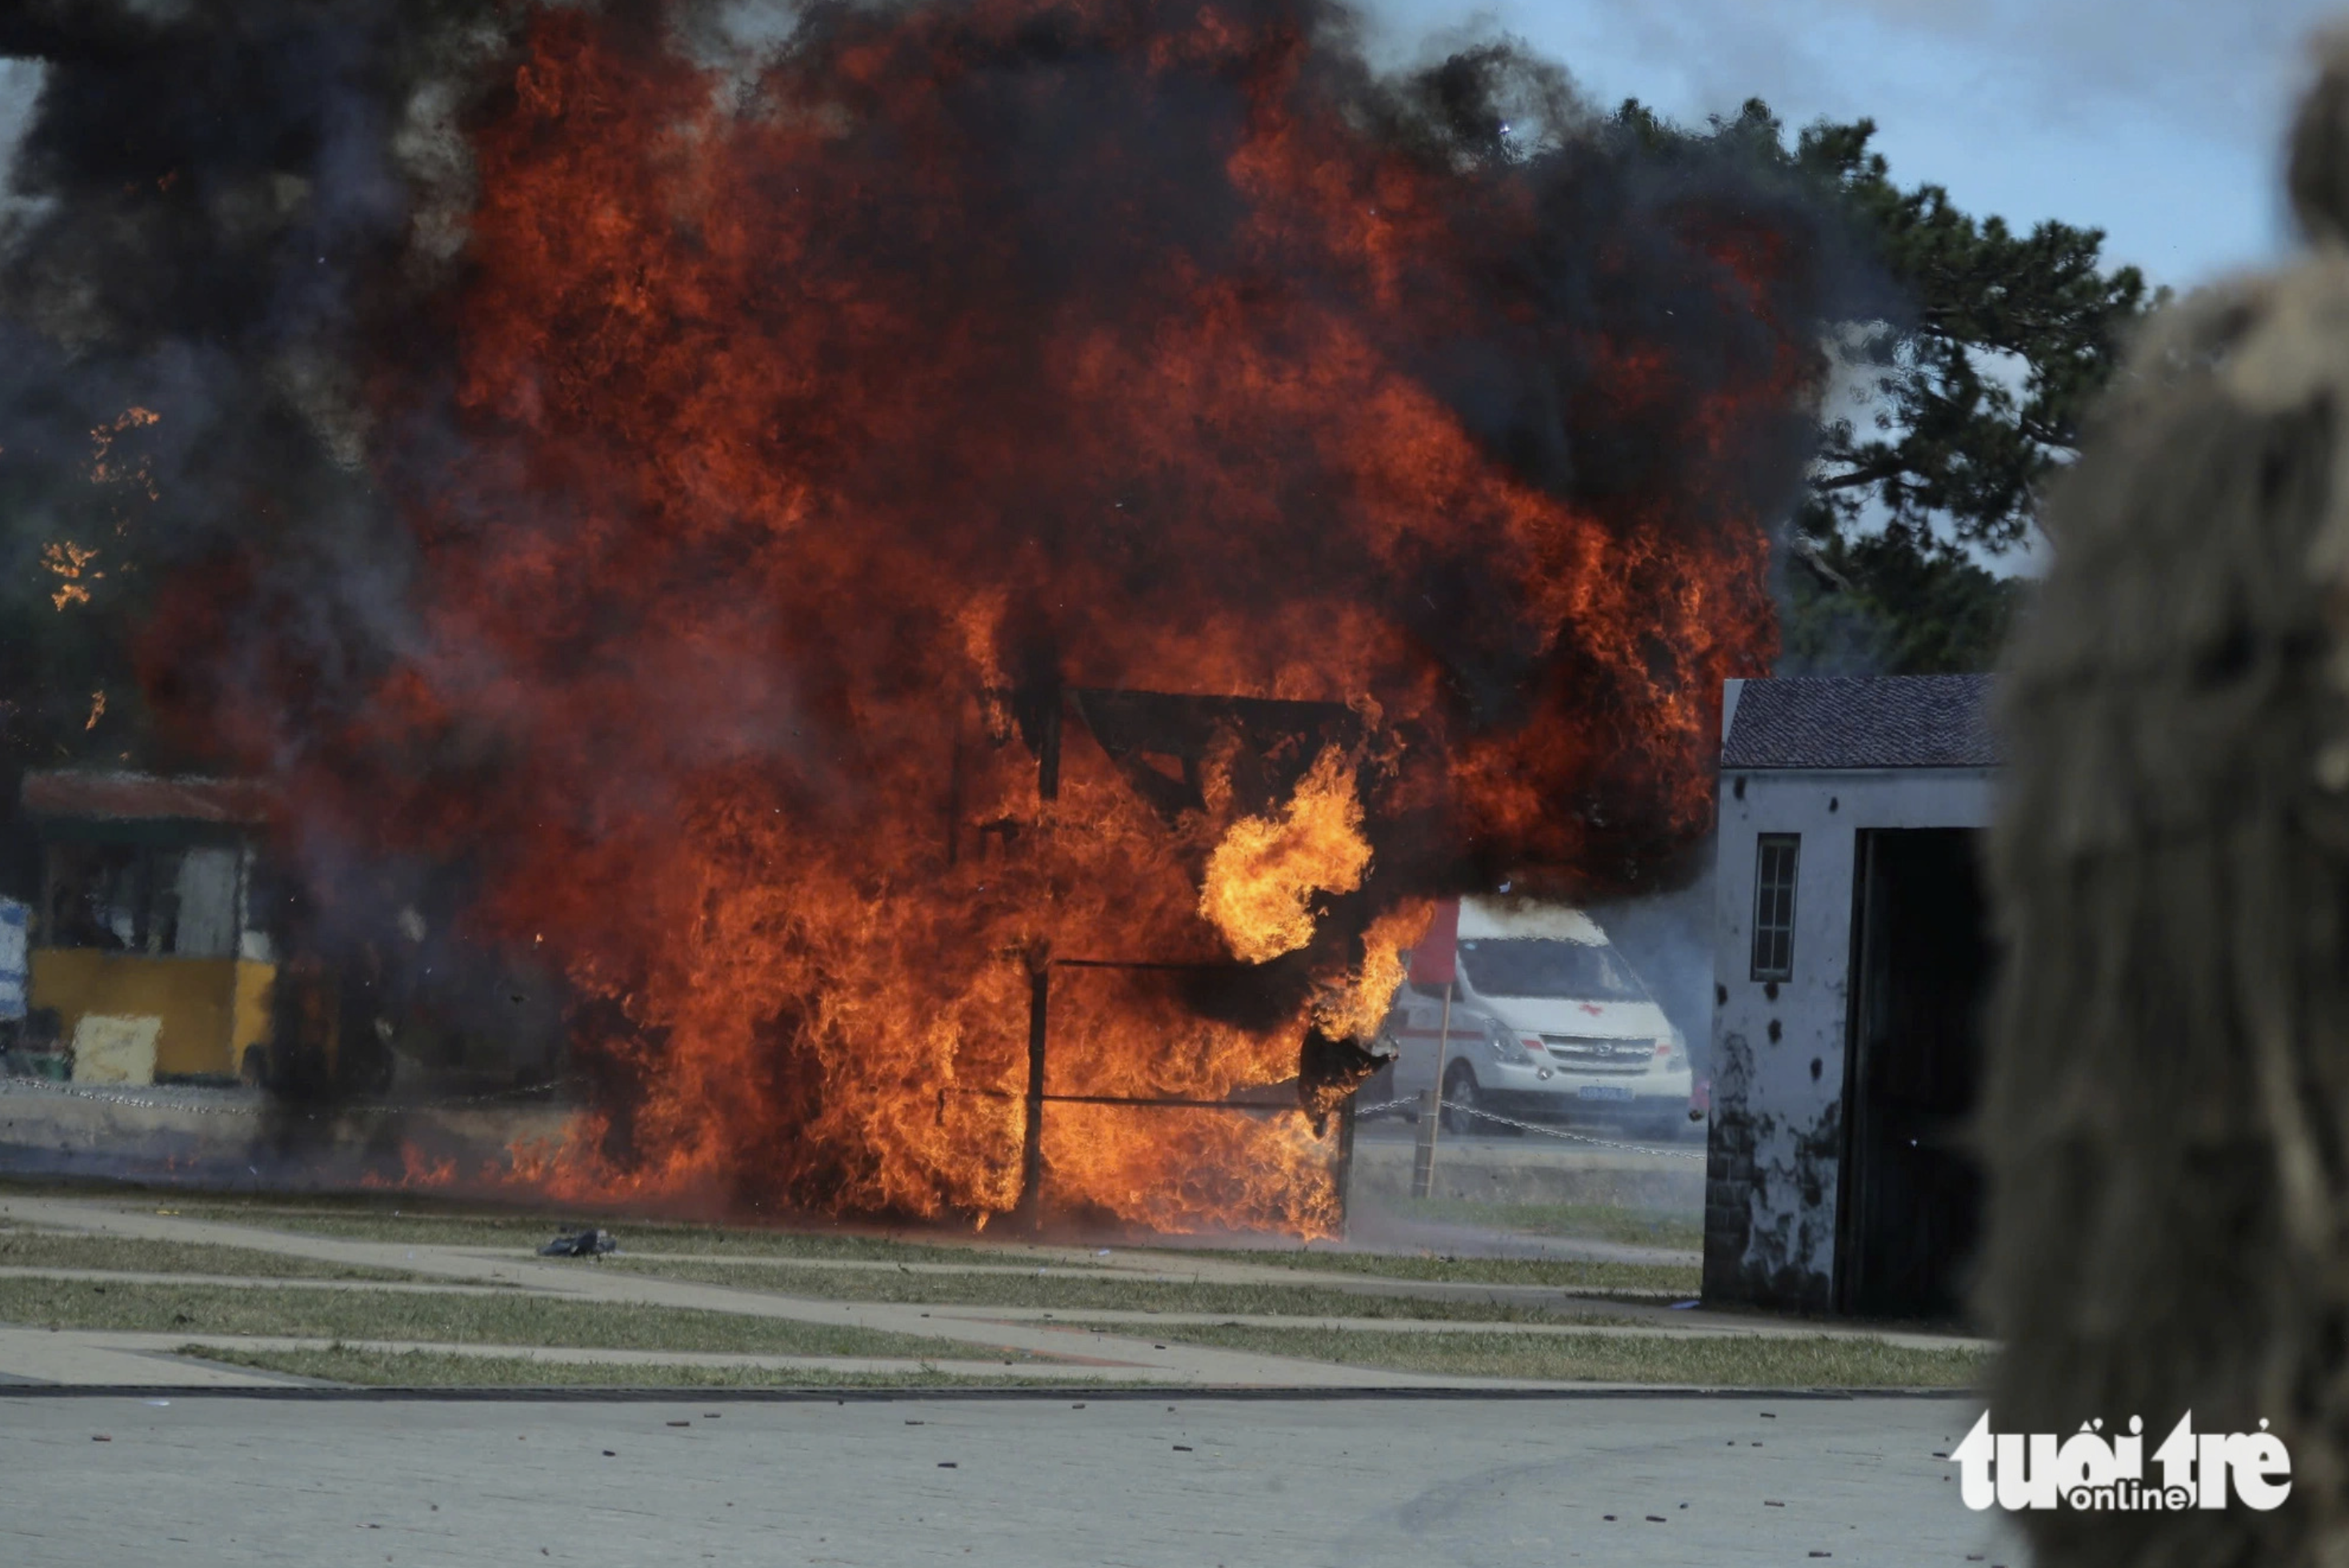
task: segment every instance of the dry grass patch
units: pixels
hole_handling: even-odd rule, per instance
[[[1006,1261],[1006,1253],[997,1249],[907,1241],[848,1233],[812,1233],[647,1221],[622,1216],[588,1217],[460,1212],[353,1204],[293,1205],[191,1200],[179,1205],[180,1212],[191,1217],[327,1237],[401,1244],[496,1247],[532,1251],[554,1235],[593,1227],[611,1231],[625,1250],[760,1258],[962,1264]]]
[[[1595,1240],[1694,1252],[1702,1248],[1702,1212],[1589,1202],[1477,1202],[1454,1199],[1404,1200],[1390,1204],[1389,1212],[1409,1219],[1484,1228],[1530,1236]]]
[[[1695,1296],[1702,1274],[1697,1264],[1661,1264],[1560,1259],[1509,1259],[1425,1254],[1392,1254],[1300,1248],[1297,1249],[1223,1250],[1195,1253],[1172,1251],[1153,1253],[1173,1272],[1185,1255],[1206,1256],[1237,1263],[1418,1281],[1540,1286],[1573,1291],[1666,1292]]]
[[[200,1284],[112,1284],[19,1277],[0,1279],[0,1322],[28,1326],[307,1338],[514,1345],[663,1351],[923,1358],[1035,1357],[941,1338],[709,1311],[535,1296],[518,1292],[478,1295],[252,1288]]]
[[[1533,1323],[1591,1323],[1592,1317],[1511,1302],[1432,1299],[1340,1289],[1311,1284],[1161,1281],[1109,1272],[974,1273],[954,1274],[793,1268],[784,1265],[720,1264],[619,1257],[599,1265],[663,1277],[816,1299],[924,1305],[1019,1307],[1072,1312],[1102,1310],[1194,1314]]]
[[[0,1229],[0,1267],[70,1269],[140,1273],[385,1282],[414,1279],[405,1271],[348,1265],[285,1255],[263,1250],[205,1243],[159,1242],[47,1230]]]
[[[1026,1374],[1006,1378],[925,1369],[891,1372],[839,1371],[802,1368],[778,1370],[735,1367],[555,1363],[512,1357],[483,1357],[423,1349],[394,1352],[341,1346],[299,1350],[245,1349],[189,1344],[179,1350],[181,1356],[324,1382],[391,1387],[464,1387],[890,1388],[1061,1387],[1089,1388],[1144,1386]],[[968,1347],[953,1359],[972,1359]]]
[[[1183,1326],[1157,1331],[1156,1339],[1224,1349],[1401,1371],[1465,1377],[1720,1387],[1819,1388],[1964,1388],[1978,1386],[1988,1363],[1988,1353],[1971,1348],[1916,1349],[1872,1338],[1830,1336],[1609,1335],[1341,1331],[1223,1326]]]

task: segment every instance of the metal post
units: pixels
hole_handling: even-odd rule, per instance
[[[1425,1199],[1430,1196],[1433,1178],[1435,1140],[1433,1126],[1438,1113],[1436,1091],[1432,1088],[1422,1090],[1418,1096],[1417,1131],[1411,1190],[1413,1199]]]
[[[1031,1231],[1042,1229],[1041,1192],[1042,1169],[1041,1128],[1044,1104],[1050,974],[1048,962],[1031,972],[1028,1076],[1020,1200],[1020,1211]]]
[[[1434,1086],[1422,1094],[1411,1195],[1417,1200],[1431,1197],[1442,1104],[1444,1073],[1448,1051],[1449,1018],[1455,982],[1447,981],[1443,1003],[1436,1056]]]
[[[1338,1108],[1338,1144],[1335,1176],[1339,1218],[1338,1229],[1340,1241],[1346,1238],[1349,1206],[1349,1194],[1356,1126],[1355,1109],[1357,1095],[1350,1092]]]

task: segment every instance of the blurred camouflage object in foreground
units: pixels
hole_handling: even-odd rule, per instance
[[[2123,1431],[2134,1414],[2158,1437],[2190,1408],[2198,1431],[2254,1431],[2264,1418],[2290,1446],[2294,1488],[2279,1511],[2018,1514],[2044,1564],[2271,1564],[2349,1562],[2349,33],[2333,40],[2292,137],[2290,187],[2310,250],[2286,271],[2206,290],[2154,320],[2111,396],[2080,463],[2049,499],[2054,567],[2011,654],[2002,711],[2013,764],[1992,854],[2004,954],[1981,1136],[1993,1186],[1982,1302],[2007,1345],[1989,1392],[1999,1431],[2070,1433],[2092,1418]]]

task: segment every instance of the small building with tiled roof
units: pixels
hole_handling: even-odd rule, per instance
[[[1953,676],[1731,681],[1724,693],[1716,869],[1715,977],[1704,1253],[1706,1299],[1872,1316],[1957,1317],[1980,1211],[1979,1182],[1962,1141],[1973,1102],[1991,952],[1978,861],[2002,758],[1990,719],[1991,677]]]
[[[1728,719],[1722,760],[1724,770],[1974,769],[1996,767],[2001,759],[1988,718],[1991,676],[1956,676],[1775,679],[1729,683]]]

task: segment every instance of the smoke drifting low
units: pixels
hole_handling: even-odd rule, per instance
[[[1299,1035],[1360,1014],[1435,894],[1499,882],[1578,897],[1652,886],[1707,827],[1720,680],[1768,666],[1768,533],[1806,459],[1833,280],[1823,224],[1733,139],[1659,138],[1591,114],[1559,70],[1496,44],[1399,77],[1366,67],[1343,9],[1306,0],[755,7],[221,5],[53,7],[0,26],[0,50],[47,60],[4,273],[16,357],[0,447],[41,407],[78,409],[23,460],[43,480],[107,406],[136,397],[157,415],[150,490],[111,545],[140,575],[138,672],[169,745],[282,781],[306,865],[342,887],[394,866],[461,867],[470,936],[550,956],[581,1000],[579,1044],[620,1086],[587,1133],[518,1178],[597,1191],[726,1191],[823,1206],[986,1216],[1013,1198],[1029,976],[1068,956],[1220,962],[1264,952],[1203,920],[1203,880],[1246,859],[1306,921],[1252,1012],[1178,996],[1074,996],[1055,1017],[1056,1092],[1218,1095],[1294,1073]],[[1150,1120],[1086,1111],[1047,1124],[1052,1177],[1069,1204],[1164,1224],[1214,1216],[1315,1227],[1329,1205],[1299,1123]],[[1240,722],[1181,743],[1107,729],[1101,689],[1288,699],[1351,715],[1312,738]],[[1343,872],[1307,865],[1306,843],[1341,845]],[[1331,814],[1306,824],[1308,768]]]
[[[0,260],[0,491],[7,500],[0,561],[28,616],[53,588],[41,554],[62,539],[95,553],[81,578],[88,633],[111,647],[58,650],[73,634],[19,626],[5,639],[12,763],[56,761],[56,735],[80,731],[91,695],[80,674],[115,682],[115,720],[92,738],[151,750],[154,738],[125,732],[136,629],[180,573],[235,568],[268,606],[249,634],[300,648],[322,703],[362,701],[366,678],[352,662],[379,660],[398,642],[398,606],[410,552],[368,463],[370,344],[438,285],[455,254],[470,165],[454,121],[461,96],[507,37],[487,7],[32,1],[0,16],[0,54],[20,60],[10,86],[37,93],[17,149]],[[100,483],[98,432],[134,409],[148,415],[113,444],[113,485]],[[178,759],[222,762],[203,714]],[[171,697],[181,655],[171,649],[143,673]]]

